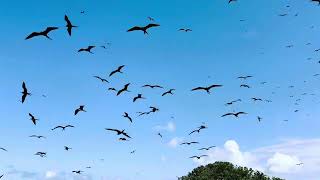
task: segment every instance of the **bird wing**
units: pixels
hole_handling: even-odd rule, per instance
[[[148,24],[145,28],[147,29],[153,27],[157,27],[161,25],[158,24]]]
[[[25,39],[26,40],[30,39],[36,36],[39,36],[41,34],[38,32],[32,32],[32,33],[28,35]]]
[[[76,109],[74,115],[77,115],[78,114],[80,110],[78,109]]]
[[[209,89],[217,87],[222,87],[222,85],[212,85],[208,87]]]
[[[131,138],[128,134],[124,132],[123,134],[122,132],[123,135],[129,138]]]
[[[64,18],[67,23],[67,26],[72,26],[72,25],[67,15],[66,14]]]
[[[23,82],[22,85],[23,91],[26,92],[27,92],[27,90],[25,82]]]
[[[31,119],[35,119],[35,118],[30,112],[29,115],[31,118]]]
[[[71,125],[66,125],[68,126],[64,126],[67,127],[75,127]]]
[[[43,32],[47,34],[48,33],[51,31],[58,29],[58,27],[47,27],[45,31]]]
[[[222,117],[228,116],[231,115],[235,115],[232,113],[227,113],[221,116]]]
[[[205,88],[203,87],[198,87],[191,90],[192,91],[201,90],[205,90]]]
[[[144,30],[140,27],[138,26],[134,26],[136,27],[133,27],[126,31],[129,32],[139,30]]]

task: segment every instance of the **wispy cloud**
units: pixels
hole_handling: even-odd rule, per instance
[[[174,122],[169,122],[165,125],[159,125],[153,128],[157,131],[163,131],[174,132],[176,130],[176,126]]]

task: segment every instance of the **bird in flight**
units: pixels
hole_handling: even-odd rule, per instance
[[[248,88],[252,88],[248,85],[246,84],[241,84],[240,87]]]
[[[98,76],[93,76],[93,77],[102,81],[102,82],[106,82],[108,83],[110,82],[106,79],[102,78]]]
[[[232,104],[237,102],[241,102],[241,99],[236,99],[238,100],[234,100],[225,104],[227,106],[228,105],[232,105]]]
[[[25,83],[24,81],[22,84],[23,91],[21,92],[22,94],[22,98],[21,102],[24,103],[27,96],[31,96],[31,93],[29,93]]]
[[[40,136],[35,135],[32,135],[28,137],[35,138],[39,138],[37,139],[46,138],[46,137],[40,135]]]
[[[142,98],[142,94],[138,94],[137,96],[133,98],[133,102],[134,102],[139,99],[147,99],[143,97]]]
[[[57,126],[54,128],[50,130],[54,130],[60,128],[61,128],[63,132],[66,128],[74,128],[74,126],[73,125],[69,125],[63,126],[59,125],[61,126]]]
[[[88,46],[89,47],[79,49],[78,52],[87,52],[93,54],[93,52],[91,52],[92,49],[96,47],[97,46],[93,46],[92,45]]]
[[[161,137],[159,138],[163,138],[163,137],[161,133],[156,134]]]
[[[85,171],[78,170],[74,170],[76,171],[72,171],[72,173],[80,174]]]
[[[280,17],[283,17],[289,15],[286,13],[282,14],[279,14]]]
[[[238,79],[242,79],[245,80],[249,78],[250,78],[254,77],[252,76],[248,75],[250,76],[239,76]]]
[[[133,122],[132,119],[127,112],[124,112],[124,113],[123,117],[128,119],[131,123]]]
[[[206,129],[207,127],[203,125],[202,125],[199,127],[195,130],[194,130],[188,134],[190,135],[196,132],[199,133],[201,133],[199,132],[203,129]]]
[[[222,87],[222,85],[210,85],[212,86],[204,87],[197,87],[191,90],[192,91],[201,90],[205,90],[208,94],[212,93],[210,91],[210,89],[218,87]]]
[[[66,25],[68,34],[69,34],[70,37],[72,33],[72,28],[76,27],[78,26],[74,26],[69,19],[67,15],[66,14],[64,18],[67,24]]]
[[[203,157],[207,157],[209,155],[203,155],[199,156],[194,156],[190,157],[191,159],[196,158],[197,159],[201,159]]]
[[[39,119],[37,119],[30,113],[29,112],[30,119],[33,123],[35,126],[36,124]]]
[[[201,148],[197,150],[204,150],[208,151],[213,148],[217,146],[211,146],[207,148]]]
[[[191,141],[193,142],[186,142],[179,144],[182,145],[186,145],[199,144],[199,142]]]
[[[257,116],[258,123],[259,122],[261,122],[262,118],[259,116]]]
[[[86,112],[86,110],[84,110],[84,105],[80,105],[80,107],[75,110],[74,115],[76,115],[80,112]]]
[[[64,149],[67,151],[71,150],[73,148],[67,147],[69,146],[64,146]]]
[[[118,91],[114,88],[111,87],[107,89],[110,91]]]
[[[137,151],[135,150],[134,150],[129,153],[132,154],[133,154]]]
[[[121,71],[125,66],[126,65],[122,65],[120,66],[115,70],[110,73],[109,76],[110,77],[116,73],[124,73]]]
[[[254,101],[264,101],[260,98],[250,98]]]
[[[0,147],[0,150],[7,152],[7,149]]]
[[[163,93],[162,96],[164,96],[168,94],[169,94],[173,95],[173,91],[175,91],[175,89],[170,89],[170,90]]]
[[[149,21],[155,21],[154,18],[153,18],[149,16],[147,17]]]
[[[192,29],[186,28],[180,28],[179,31],[190,32],[192,31]]]
[[[163,89],[163,87],[158,85],[151,85],[147,84],[142,86],[143,87],[148,87],[152,89],[156,88],[160,88]]]
[[[158,24],[148,24],[148,25],[143,27],[137,26],[133,27],[128,30],[127,31],[127,32],[138,31],[139,30],[144,32],[144,34],[148,34],[147,30],[150,28],[155,27],[161,26]]]
[[[109,131],[113,131],[117,133],[117,135],[123,135],[128,138],[132,138],[124,131],[126,130],[121,130],[115,129],[105,128],[105,130]]]
[[[0,180],[4,175],[4,174],[0,176]]]
[[[222,117],[231,116],[232,115],[238,118],[239,116],[239,115],[243,114],[244,115],[248,113],[242,112],[238,112],[236,113],[227,113],[221,116]]]
[[[47,153],[45,152],[38,152],[34,155],[37,155],[41,157],[46,157]]]
[[[124,87],[117,92],[117,96],[119,96],[121,93],[126,92],[131,92],[127,90],[129,89],[128,88],[130,84],[129,82],[128,84],[124,85]]]
[[[33,38],[37,36],[44,36],[49,39],[52,40],[48,35],[50,32],[58,29],[58,27],[48,27],[43,31],[37,32],[33,32],[24,39],[27,40]]]

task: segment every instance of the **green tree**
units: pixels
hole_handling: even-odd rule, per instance
[[[180,177],[179,180],[283,180],[283,179],[272,177],[272,178],[267,176],[261,172],[253,170],[253,169],[245,167],[235,166],[232,164],[228,162],[216,162],[212,164],[208,164],[207,166],[201,166],[195,169],[186,176]]]

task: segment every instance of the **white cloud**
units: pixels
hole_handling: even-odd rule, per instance
[[[179,145],[182,141],[184,139],[181,138],[176,137],[172,138],[168,143],[168,147],[169,146],[173,148],[176,148],[178,144]]]
[[[291,180],[302,180],[300,179],[316,180],[319,178],[320,166],[320,139],[308,139],[306,140],[287,140],[275,145],[255,149],[248,151],[242,151],[238,143],[233,140],[226,141],[223,147],[219,147],[212,149],[208,152],[208,157],[198,160],[194,160],[198,165],[203,165],[217,161],[227,161],[237,165],[249,167],[266,173],[267,174]],[[300,163],[304,164],[300,166],[296,165]]]
[[[165,125],[159,125],[154,128],[156,131],[163,131],[174,132],[176,130],[176,126],[174,122],[169,122]]]
[[[49,179],[53,178],[57,176],[57,173],[54,171],[47,171],[45,174],[45,178]]]

